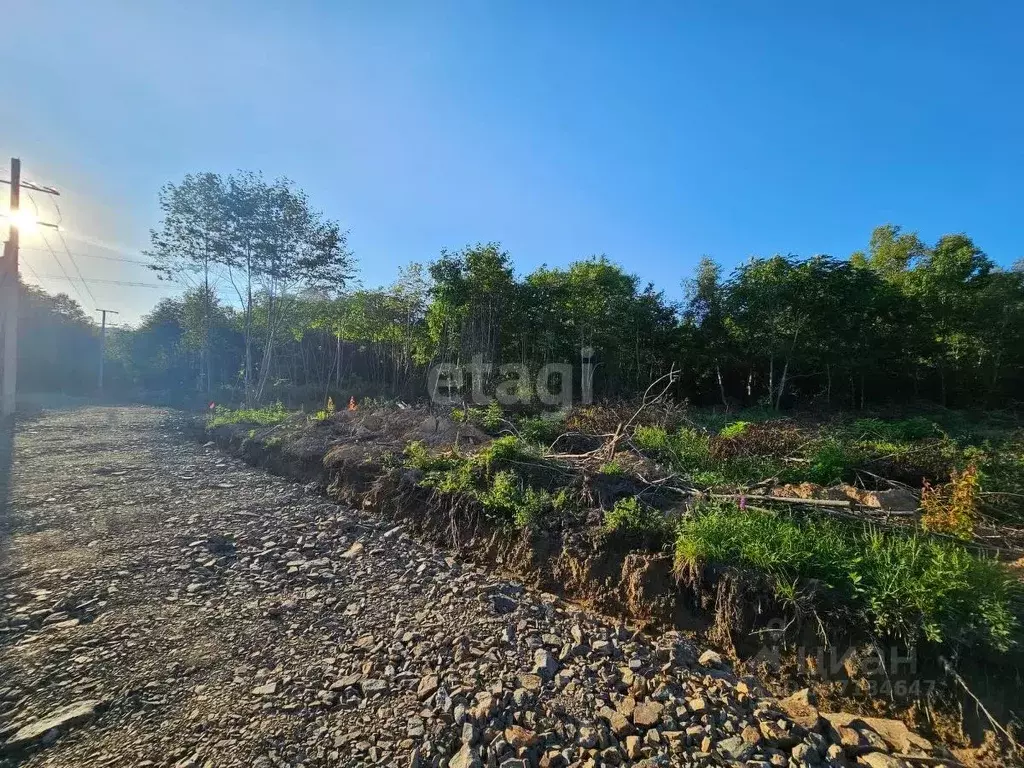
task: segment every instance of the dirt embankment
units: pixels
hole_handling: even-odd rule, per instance
[[[635,541],[604,535],[597,526],[564,522],[518,531],[492,525],[473,503],[419,484],[417,471],[400,467],[397,459],[410,441],[420,441],[433,448],[481,446],[490,439],[479,430],[415,409],[377,414],[341,413],[324,422],[252,430],[237,426],[218,427],[210,433],[218,444],[253,464],[317,485],[334,499],[372,510],[386,519],[404,523],[419,536],[459,551],[463,557],[496,567],[540,589],[561,595],[607,615],[626,618],[651,629],[688,631],[717,645],[782,696],[809,685],[830,707],[902,719],[956,747],[982,741],[990,725],[968,693],[948,679],[936,654],[910,653],[904,648],[880,649],[835,605],[825,614],[780,602],[757,575],[729,568],[677,569],[671,552],[638,548]],[[961,673],[995,716],[1004,722],[1011,716],[1016,685],[1006,686],[1007,670],[994,668],[987,661],[961,661]],[[879,652],[892,658],[876,663]]]

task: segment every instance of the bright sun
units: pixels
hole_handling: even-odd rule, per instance
[[[9,210],[5,217],[10,221],[22,232],[31,232],[38,229],[38,221],[36,217],[24,209],[20,209],[12,214]]]

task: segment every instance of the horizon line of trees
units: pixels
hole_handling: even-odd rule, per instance
[[[728,273],[706,256],[684,283],[684,298],[676,303],[602,255],[517,275],[510,255],[495,243],[474,245],[401,270],[395,283],[378,289],[351,286],[356,266],[341,227],[312,208],[306,196],[285,178],[268,182],[257,174],[194,174],[161,190],[162,221],[152,235],[153,268],[185,285],[182,296],[163,300],[133,329],[114,329],[107,344],[110,383],[124,391],[160,392],[251,404],[277,399],[294,404],[368,396],[427,397],[427,370],[437,363],[520,363],[536,370],[549,362],[572,362],[578,394],[581,349],[594,350],[592,391],[598,399],[633,399],[674,364],[682,371],[673,395],[702,405],[792,407],[863,407],[926,400],[951,407],[1015,405],[1024,391],[1024,262],[1001,269],[965,234],[945,235],[932,245],[892,224],[875,228],[866,249],[846,258],[777,256],[750,258]],[[231,304],[218,299],[223,291],[234,295]],[[488,384],[492,392],[501,374],[494,373]]]

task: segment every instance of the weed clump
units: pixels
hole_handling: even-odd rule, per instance
[[[603,525],[603,530],[607,533],[627,534],[644,536],[649,535],[658,535],[667,531],[667,522],[660,511],[643,503],[635,497],[626,497],[616,501],[612,509],[605,513]]]
[[[474,406],[464,409],[453,409],[451,415],[453,421],[472,424],[491,434],[496,434],[506,422],[504,413],[500,404],[495,400],[491,400],[485,408]]]
[[[335,404],[332,397],[328,397],[326,404],[324,409],[319,410],[314,414],[313,419],[320,422],[328,420],[333,417],[336,412]]]
[[[405,448],[405,465],[423,472],[422,486],[434,488],[441,492],[466,496],[478,502],[488,516],[499,522],[520,528],[536,525],[553,506],[553,501],[546,489],[533,487],[514,467],[518,463],[538,461],[537,453],[533,448],[514,436],[506,436],[493,441],[475,454],[464,455],[454,450],[435,454],[421,442],[412,442]]]
[[[621,476],[625,474],[625,469],[619,461],[615,460],[611,460],[604,463],[598,468],[598,472],[603,475],[612,476]]]
[[[922,641],[954,647],[980,645],[1002,653],[1020,642],[1020,624],[1014,608],[1020,597],[1020,586],[1006,568],[995,561],[976,557],[959,545],[914,535],[889,534],[851,524],[825,520],[800,521],[781,514],[757,510],[740,511],[736,506],[705,507],[678,525],[675,548],[677,565],[701,566],[709,563],[756,569],[769,577],[779,598],[793,599],[814,585],[822,585],[832,597],[859,611],[875,632],[913,646]]]
[[[539,416],[537,417],[526,417],[519,420],[517,427],[523,439],[531,443],[550,445],[564,430],[564,419],[559,417],[549,417]]]
[[[240,424],[255,424],[261,426],[272,426],[283,422],[291,415],[280,402],[262,408],[244,409],[231,409],[218,405],[207,423],[207,428],[213,428],[225,425]]]
[[[860,457],[855,448],[849,444],[836,438],[828,438],[816,444],[811,451],[809,458],[810,463],[806,478],[812,482],[822,485],[832,485],[846,480],[853,469],[858,463]]]
[[[962,471],[953,470],[950,483],[940,486],[933,486],[926,482],[922,490],[920,503],[923,513],[921,520],[922,527],[926,530],[952,535],[958,538],[969,540],[972,536],[978,512],[978,498],[980,483],[977,467],[971,465]]]

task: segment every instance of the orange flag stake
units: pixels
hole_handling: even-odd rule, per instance
[[[351,395],[347,410],[354,411],[358,409],[356,403],[354,396]]]

